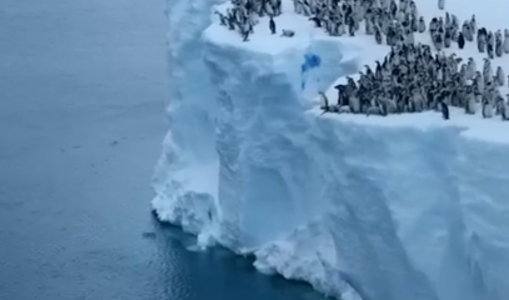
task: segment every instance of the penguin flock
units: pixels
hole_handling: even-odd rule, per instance
[[[430,46],[419,44],[398,44],[393,46],[388,56],[381,62],[376,61],[376,67],[373,72],[369,66],[365,66],[365,71],[361,72],[357,82],[349,76],[346,83],[335,86],[338,92],[337,105],[331,105],[325,94],[321,92],[322,104],[321,109],[325,112],[347,113],[385,116],[390,114],[422,112],[428,110],[441,111],[444,119],[449,119],[449,106],[464,108],[465,114],[475,114],[481,102],[483,118],[490,118],[496,115],[500,115],[502,120],[509,120],[509,94],[505,99],[500,93],[499,88],[505,84],[505,76],[500,66],[494,74],[490,59],[485,59],[482,73],[476,70],[476,64],[472,58],[462,65],[462,59],[453,54],[447,56],[440,53],[432,55]]]
[[[377,44],[385,44],[391,47],[390,53],[372,69],[368,66],[360,72],[358,81],[349,76],[346,83],[335,86],[338,92],[336,104],[332,104],[322,92],[322,112],[347,113],[385,116],[390,114],[420,112],[428,110],[441,111],[444,119],[449,119],[449,106],[464,108],[465,114],[474,114],[480,109],[485,119],[499,114],[502,120],[509,120],[509,94],[501,95],[500,87],[509,86],[509,82],[500,66],[494,71],[490,60],[509,54],[509,29],[493,31],[488,31],[485,27],[478,28],[475,15],[461,24],[457,16],[446,12],[445,17],[436,17],[428,22],[419,13],[415,0],[292,0],[295,12],[306,17],[330,36],[354,36],[360,31],[369,36],[373,36]],[[275,17],[282,14],[282,0],[231,0],[232,5],[225,15],[218,12],[220,24],[238,32],[247,41],[255,25],[259,23],[258,17],[269,16],[269,28],[272,34],[276,33]],[[466,43],[475,43],[479,52],[487,54],[481,71],[477,69],[476,63],[472,57],[465,61],[454,54],[448,56],[442,52],[456,43],[459,50],[464,49]],[[427,30],[431,41],[430,46],[415,42],[415,34],[425,34]],[[442,12],[445,8],[445,0],[438,0],[438,7]],[[283,36],[294,36],[291,30],[283,30]]]
[[[321,92],[322,102],[321,109],[325,112],[348,113],[385,116],[390,114],[420,112],[427,110],[441,111],[444,119],[449,119],[449,106],[463,108],[466,114],[475,114],[480,107],[484,119],[500,114],[502,120],[509,120],[509,95],[502,96],[499,88],[507,84],[503,69],[499,66],[494,73],[490,60],[509,53],[509,30],[504,30],[504,39],[500,30],[494,33],[483,28],[478,29],[474,15],[460,27],[458,17],[446,12],[445,17],[433,18],[427,27],[423,16],[420,16],[415,1],[409,0],[369,0],[294,0],[295,11],[308,17],[318,27],[322,27],[330,36],[341,36],[345,34],[353,37],[360,29],[363,22],[364,34],[373,36],[377,44],[385,44],[391,47],[391,51],[382,62],[376,62],[376,67],[374,71],[367,65],[357,81],[347,76],[347,83],[337,85],[338,96],[336,104],[331,105],[325,94]],[[457,43],[459,49],[463,49],[466,42],[472,42],[477,38],[477,47],[480,53],[487,53],[482,70],[478,71],[474,59],[470,58],[465,62],[454,54],[446,56],[441,50],[451,47],[452,42]],[[428,26],[432,47],[415,42],[415,33],[424,34]],[[445,5],[444,0],[438,0],[438,6],[442,11]]]
[[[282,0],[231,0],[232,7],[226,10],[226,14],[216,11],[215,14],[219,15],[220,25],[227,26],[229,30],[236,30],[242,37],[243,41],[248,41],[250,34],[254,33],[253,27],[259,22],[258,17],[270,16],[269,25],[272,34],[276,34],[276,24],[273,18],[282,14]],[[293,36],[293,32],[287,30],[283,31],[283,36]]]

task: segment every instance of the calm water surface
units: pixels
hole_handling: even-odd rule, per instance
[[[288,282],[280,278],[263,276],[254,271],[249,260],[236,257],[221,248],[199,253],[186,250],[195,240],[176,229],[159,224],[150,217],[148,200],[152,197],[149,182],[166,128],[164,109],[166,100],[165,31],[164,3],[160,0],[0,0],[0,300],[63,300],[86,299],[102,300],[159,299],[183,300],[222,299],[272,300],[321,299],[306,286]]]

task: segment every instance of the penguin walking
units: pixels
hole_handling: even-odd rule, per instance
[[[272,16],[271,15],[269,22],[269,28],[270,30],[272,35],[276,34],[276,25],[274,20]]]

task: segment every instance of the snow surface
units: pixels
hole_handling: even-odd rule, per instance
[[[497,119],[486,120],[451,110],[451,120],[443,121],[438,113],[431,112],[386,117],[321,114],[314,96],[345,76],[353,74],[388,53],[388,47],[376,45],[370,36],[331,38],[313,28],[306,18],[293,14],[291,4],[285,1],[285,14],[276,19],[278,28],[296,30],[296,37],[287,38],[269,34],[267,20],[262,18],[249,42],[243,43],[238,34],[209,21],[214,2],[201,0],[168,0],[170,18],[169,63],[172,97],[168,112],[172,125],[163,146],[163,153],[153,179],[157,194],[152,204],[161,219],[177,224],[197,235],[202,246],[217,242],[239,253],[254,253],[258,270],[309,282],[319,291],[346,299],[383,300],[438,299],[443,300],[506,299],[509,291],[506,279],[509,275],[509,206],[503,199],[509,199],[509,144],[508,124]],[[509,6],[494,0],[448,1],[445,7],[463,20],[475,12],[479,25],[495,30],[505,24],[503,13]],[[321,57],[321,65],[305,74],[306,88],[301,90],[301,65],[308,52]],[[427,20],[438,13],[435,1],[415,1]],[[478,68],[483,64],[472,43],[458,55],[476,56]],[[507,57],[494,60],[493,66],[507,63]],[[426,42],[424,34],[417,39]],[[485,9],[496,6],[498,11]]]

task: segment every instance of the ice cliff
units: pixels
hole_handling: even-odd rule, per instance
[[[237,36],[216,24],[210,25],[210,13],[214,2],[199,0],[168,0],[169,26],[169,66],[171,97],[168,111],[170,130],[163,144],[163,152],[154,176],[154,187],[157,194],[153,206],[161,220],[172,222],[197,235],[201,244],[220,243],[239,253],[253,253],[256,257],[255,267],[263,272],[280,274],[287,278],[307,281],[319,291],[345,299],[382,300],[434,299],[447,300],[507,299],[509,288],[506,282],[509,272],[509,205],[505,202],[509,197],[509,137],[505,123],[458,116],[445,123],[438,114],[401,115],[383,118],[348,115],[320,115],[310,96],[332,84],[336,78],[356,72],[365,62],[380,54],[367,53],[363,38],[339,40],[313,34],[286,40],[268,35],[253,36],[250,43],[242,43]],[[319,66],[302,75],[302,65],[309,52],[321,58]],[[305,19],[289,14],[278,21],[282,26],[292,23],[307,26]]]

